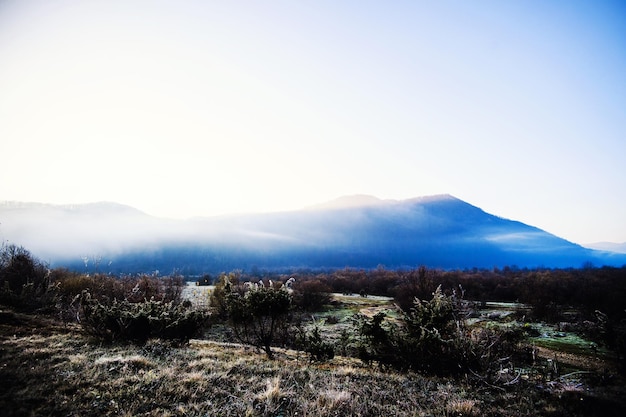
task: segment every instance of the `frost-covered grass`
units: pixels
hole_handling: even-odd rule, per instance
[[[538,346],[545,347],[559,352],[576,354],[578,355],[593,356],[612,357],[613,355],[610,351],[574,333],[558,331],[555,326],[539,325],[534,325],[540,330],[540,336],[528,338],[530,341]]]
[[[624,384],[615,374],[589,374],[557,375],[526,374],[515,380],[516,370],[508,370],[512,383],[495,386],[470,375],[453,378],[430,377],[413,373],[397,373],[366,365],[354,358],[338,356],[326,363],[311,363],[305,353],[276,348],[276,360],[268,360],[253,349],[236,344],[204,340],[192,340],[189,345],[177,347],[158,340],[150,340],[145,346],[123,345],[106,345],[93,341],[76,326],[64,326],[49,320],[5,311],[0,317],[0,414],[4,416],[58,415],[65,416],[388,416],[492,416],[622,415],[625,410],[623,402]]]
[[[535,335],[528,338],[529,343],[552,350],[557,353],[606,358],[611,358],[615,355],[605,348],[571,331],[562,331],[557,324],[551,324],[543,322],[535,322],[531,323],[519,320],[529,310],[528,306],[517,303],[505,303],[487,302],[485,308],[481,309],[479,316],[470,320],[471,325],[481,323],[481,325],[501,328],[522,327],[532,331]]]
[[[184,287],[183,286],[182,298],[191,301],[195,306],[203,308],[209,306],[210,296],[211,292],[215,289],[215,286],[200,286],[193,282],[188,281]]]

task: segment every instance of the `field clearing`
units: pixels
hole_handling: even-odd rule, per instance
[[[612,352],[572,332],[566,332],[559,329],[557,325],[552,325],[544,323],[527,323],[518,321],[514,316],[528,311],[529,307],[520,303],[488,302],[478,312],[477,318],[468,319],[468,323],[473,326],[502,327],[525,326],[536,331],[538,336],[528,338],[529,342],[535,347],[537,358],[561,363],[571,372],[592,370],[601,372],[612,367],[615,356]],[[395,305],[391,297],[363,297],[356,295],[345,295],[336,293],[332,295],[338,304],[323,313],[317,313],[313,316],[318,322],[323,324],[322,331],[325,336],[335,341],[338,337],[337,333],[346,329],[355,314],[361,314],[370,318],[380,312],[385,313],[388,320],[395,320],[401,313]],[[328,317],[336,318],[338,322],[334,324],[327,324]]]
[[[602,410],[603,415],[616,415],[625,409],[613,392],[597,393],[579,379],[556,380],[540,388],[525,382],[504,388],[493,388],[461,379],[428,377],[417,374],[382,371],[365,365],[356,359],[339,356],[326,363],[313,363],[301,352],[276,348],[276,359],[271,361],[245,346],[194,339],[188,346],[176,347],[157,341],[150,341],[146,346],[120,345],[104,345],[94,342],[77,328],[54,327],[5,311],[0,330],[0,405],[4,416],[58,415],[79,416],[198,416],[205,415],[228,416],[383,416],[466,416],[599,415],[593,410]]]
[[[553,359],[562,358],[571,366],[577,364],[582,369],[588,369],[591,363],[594,369],[600,369],[606,360],[615,359],[611,352],[576,334],[559,330],[557,326],[544,323],[527,323],[518,320],[513,316],[529,312],[530,308],[522,303],[496,302],[486,302],[478,311],[478,316],[467,320],[470,325],[505,327],[524,325],[529,326],[538,332],[538,336],[528,338],[536,346],[540,357]],[[366,297],[356,294],[332,293],[333,303],[326,311],[311,313],[310,317],[312,324],[322,324],[321,330],[324,336],[336,341],[340,337],[339,333],[348,329],[355,314],[361,314],[370,318],[381,312],[385,313],[388,319],[394,320],[400,313],[392,297],[376,296],[370,295]],[[188,282],[183,292],[183,298],[191,300],[195,306],[208,307],[210,293],[214,290],[215,286],[197,286],[192,282]]]
[[[332,360],[321,363],[312,362],[305,352],[276,347],[274,360],[269,360],[253,348],[226,340],[226,328],[213,325],[214,339],[194,339],[184,347],[153,339],[143,346],[124,344],[104,344],[91,338],[76,324],[65,325],[49,317],[20,314],[4,308],[0,313],[0,414],[7,417],[50,415],[79,416],[328,416],[571,416],[622,416],[626,410],[626,389],[623,379],[614,373],[609,359],[591,351],[569,353],[559,350],[570,342],[569,337],[560,337],[562,345],[550,348],[537,344],[537,366],[533,369],[502,369],[502,384],[495,386],[471,377],[433,377],[410,372],[401,373],[366,365],[358,359],[341,355],[342,338],[351,328],[354,314],[371,316],[383,310],[392,320],[398,313],[391,298],[334,294],[334,301],[327,311],[311,314],[311,322],[321,326],[323,335],[335,344],[337,354]],[[479,312],[477,325],[511,325],[516,322],[511,314],[503,314],[519,306],[494,304]],[[193,304],[206,300],[208,287],[187,286],[186,296],[197,297]],[[558,330],[548,325],[537,325],[547,335]],[[553,374],[554,364],[559,366],[559,374]]]
[[[195,306],[200,307],[209,307],[209,298],[211,293],[216,287],[212,285],[208,286],[198,286],[195,282],[187,281],[182,294],[183,299],[191,301]]]

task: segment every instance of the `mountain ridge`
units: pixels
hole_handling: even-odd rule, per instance
[[[150,270],[185,270],[189,273],[213,272],[232,269],[262,268],[275,270],[293,268],[373,268],[380,264],[395,268],[423,265],[444,268],[464,268],[515,265],[522,267],[577,267],[589,263],[602,265],[626,263],[626,256],[591,250],[524,223],[498,217],[447,193],[401,200],[382,200],[372,196],[358,195],[340,198],[318,208],[266,213],[203,217],[181,220],[158,218],[131,207],[115,203],[101,202],[65,209],[68,205],[42,205],[38,203],[0,204],[0,236],[29,249],[36,255],[40,254],[53,265],[68,265],[78,268],[86,256],[97,256],[110,259],[111,272],[128,273]]]

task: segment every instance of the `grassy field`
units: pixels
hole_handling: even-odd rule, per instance
[[[191,341],[187,346],[177,347],[153,339],[144,346],[102,344],[90,338],[77,325],[65,325],[50,318],[20,314],[3,308],[0,312],[0,416],[383,416],[622,416],[626,410],[624,381],[612,371],[611,358],[594,350],[572,351],[563,348],[570,336],[560,337],[560,346],[538,345],[536,367],[526,369],[503,369],[500,384],[487,383],[470,375],[448,378],[384,371],[375,366],[367,366],[357,359],[341,356],[324,363],[312,363],[306,353],[276,348],[276,359],[271,361],[251,348],[232,343],[204,339]],[[329,311],[312,316],[315,321],[323,324],[325,333],[337,335],[348,326],[352,315],[357,312],[372,314],[383,309],[391,313],[393,309],[389,299],[336,296],[336,303]],[[493,311],[484,312],[478,319],[499,323],[486,317],[496,311],[505,312],[508,306],[493,306]],[[548,335],[552,330],[547,326],[543,331]]]

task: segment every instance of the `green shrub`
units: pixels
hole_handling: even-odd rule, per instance
[[[217,280],[214,290],[211,293],[209,303],[216,317],[223,320],[227,318],[228,314],[228,309],[226,297],[235,287],[236,289],[239,282],[239,275],[232,272],[228,274],[222,273]]]
[[[310,334],[305,333],[298,342],[298,347],[309,354],[312,361],[323,362],[331,359],[335,356],[335,351],[333,345],[324,341],[320,333],[319,327],[316,324]]]
[[[362,318],[358,327],[361,338],[358,350],[360,358],[366,362],[378,362],[380,366],[389,366],[396,369],[417,371],[433,374],[446,375],[472,371],[488,371],[506,351],[508,355],[518,349],[518,343],[523,335],[523,331],[500,331],[492,330],[473,333],[465,324],[465,302],[454,292],[448,296],[438,287],[429,301],[423,301],[416,298],[412,309],[402,315],[396,323],[385,321],[385,313],[379,313],[370,319]]]
[[[81,323],[88,333],[108,341],[130,341],[142,344],[151,338],[158,338],[185,342],[198,333],[207,320],[208,316],[205,312],[189,308],[187,304],[151,300],[133,303],[127,300],[104,303],[92,298],[87,291],[82,296],[80,317]]]
[[[285,289],[277,289],[260,285],[254,285],[244,291],[243,287],[231,288],[224,298],[229,321],[237,338],[243,343],[249,344],[263,350],[269,358],[273,358],[272,345],[278,339],[288,338],[290,313],[292,302],[291,294]]]
[[[462,308],[455,294],[447,297],[439,287],[434,291],[431,301],[422,301],[416,298],[413,307],[404,317],[404,321],[406,328],[406,336],[401,344],[404,353],[409,355],[408,362],[411,368],[436,373],[454,373],[466,369],[474,360],[471,343],[465,325]]]
[[[381,367],[389,365],[398,368],[402,367],[403,358],[398,355],[397,342],[393,326],[389,324],[387,328],[383,327],[384,320],[386,316],[384,312],[379,312],[370,319],[368,319],[362,316],[357,319],[357,325],[359,333],[361,337],[357,347],[359,358],[369,364],[374,361],[378,362]]]

